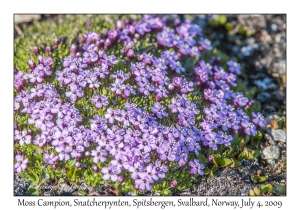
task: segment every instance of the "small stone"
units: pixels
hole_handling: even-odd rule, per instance
[[[272,31],[276,32],[277,30],[277,25],[273,23],[271,26]]]
[[[29,22],[33,20],[39,20],[41,17],[41,15],[26,15],[22,14],[24,15],[16,15],[14,16],[15,20],[15,23],[18,23]]]
[[[264,137],[271,145],[275,145],[276,143],[275,142],[270,135],[266,133]]]
[[[280,129],[274,130],[276,129],[272,129],[271,132],[271,134],[273,138],[275,141],[279,141],[286,142],[286,136],[285,131],[284,131]]]
[[[276,92],[275,90],[272,94],[272,96],[275,100],[276,99],[280,101],[283,101],[285,99],[285,95],[283,91],[278,90]]]
[[[271,95],[270,94],[266,92],[261,92],[263,93],[259,93],[257,97],[257,101],[258,100],[262,102],[269,101],[271,97]]]
[[[278,147],[274,146],[268,146],[264,148],[262,153],[264,154],[261,155],[262,159],[272,160],[277,159],[280,157],[280,151]]]
[[[280,117],[276,114],[270,114],[265,117],[265,118],[268,124],[269,124],[272,122],[270,121],[274,119],[275,120],[279,118]]]
[[[267,160],[267,163],[271,165],[274,165],[275,164],[275,160]]]

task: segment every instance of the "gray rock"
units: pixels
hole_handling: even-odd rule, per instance
[[[275,141],[279,141],[286,142],[286,135],[285,131],[284,131],[280,129],[274,130],[276,129],[272,129],[271,132],[271,134],[273,138]]]
[[[29,22],[33,20],[39,20],[41,17],[41,15],[29,15],[25,14],[27,15],[21,14],[23,15],[15,15],[14,17],[15,23],[18,23]]]
[[[267,163],[271,165],[274,165],[275,164],[275,160],[267,160]]]
[[[259,93],[257,97],[257,100],[262,101],[262,102],[269,101],[271,97],[271,95],[270,94],[266,92],[261,92],[263,93]]]
[[[278,147],[274,146],[268,146],[264,148],[261,156],[263,159],[270,160],[278,159],[280,156],[280,151]]]
[[[266,133],[264,137],[271,145],[275,145],[276,143],[268,133]]]
[[[285,93],[283,91],[277,90],[278,91],[274,91],[272,94],[272,96],[275,100],[276,99],[280,101],[283,101],[285,98]]]

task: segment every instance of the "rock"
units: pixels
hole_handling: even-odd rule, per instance
[[[33,20],[39,20],[41,17],[41,15],[15,15],[14,17],[15,23],[18,23],[29,22]]]
[[[271,97],[271,95],[270,94],[266,92],[261,92],[263,93],[259,93],[257,97],[257,101],[258,100],[262,102],[269,101]]]
[[[279,118],[280,117],[276,114],[270,114],[266,116],[265,119],[269,125],[271,122],[271,120],[275,119],[273,120],[275,120]]]
[[[273,138],[273,140],[278,141],[286,142],[286,135],[285,131],[284,131],[280,129],[274,130],[276,129],[272,129],[271,132],[271,134]]]
[[[283,101],[285,99],[285,95],[283,91],[277,90],[278,91],[274,91],[272,94],[272,98],[276,99],[280,101]]]
[[[278,159],[280,156],[280,151],[278,147],[274,146],[268,146],[264,148],[261,156],[263,158],[261,159],[271,160]]]
[[[59,188],[58,190],[58,194],[67,195],[72,195],[72,189],[68,184],[64,183],[60,183],[58,188]]]
[[[275,161],[273,160],[267,160],[267,163],[271,165],[274,165],[275,163]]]
[[[276,143],[268,133],[266,133],[264,137],[271,145],[275,145]]]

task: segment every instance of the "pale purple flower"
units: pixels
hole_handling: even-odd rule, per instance
[[[114,122],[116,118],[117,115],[118,117],[119,111],[111,109],[112,108],[108,108],[106,114],[105,113],[105,118],[108,119],[109,123],[112,123],[110,124],[114,123]]]
[[[55,156],[52,152],[50,155],[46,153],[45,152],[43,156],[46,163],[52,165],[54,164],[57,159],[58,161],[58,156]]]
[[[151,179],[146,173],[142,173],[140,176],[140,179],[136,179],[135,182],[135,183],[139,190],[146,190],[151,191],[152,188],[151,183]]]
[[[158,102],[155,102],[153,108],[152,106],[152,111],[160,120],[163,116],[167,117],[168,115],[168,114],[165,110],[166,108]]]
[[[160,147],[159,147],[156,149],[160,156],[160,159],[163,161],[169,160],[170,161],[174,161],[176,157],[175,154],[175,152],[171,151],[170,150],[169,145],[165,144],[164,144]]]
[[[135,180],[136,179],[141,176],[141,175],[145,170],[144,165],[139,162],[135,162],[137,163],[134,163],[134,165],[129,167],[129,171],[133,174],[131,174],[131,178]]]
[[[95,94],[94,94],[92,99],[91,100],[99,110],[102,106],[107,106],[109,105],[108,98],[109,97],[102,95],[104,96],[99,96]]]
[[[20,146],[23,146],[25,144],[30,144],[31,142],[31,138],[32,138],[30,134],[31,132],[31,130],[26,131],[25,129],[24,131],[23,131],[20,133],[16,134],[15,139],[17,141],[19,141]]]
[[[43,81],[45,73],[44,75],[44,72],[36,68],[33,72],[33,73],[27,75],[27,77],[31,80],[28,80],[32,83],[37,83],[35,82],[40,83]]]
[[[124,90],[126,86],[124,84],[120,83],[113,83],[111,86],[110,90],[114,92],[115,94],[120,95],[122,94],[123,88]]]
[[[43,134],[41,135],[37,134],[39,135],[36,135],[35,140],[33,142],[34,144],[40,146],[38,147],[43,147],[47,142],[47,137],[44,135]]]
[[[257,132],[255,125],[252,123],[244,121],[245,122],[243,122],[240,124],[244,127],[244,131],[247,135],[251,135],[254,136],[258,133]]]
[[[95,71],[101,79],[105,78],[107,74],[108,76],[109,72],[107,64],[103,63],[101,67],[102,68],[96,67],[94,69]]]
[[[103,56],[103,59],[100,59],[109,66],[113,66],[112,65],[117,63],[118,61],[115,55],[113,55],[107,56],[105,53]]]
[[[184,69],[179,61],[173,61],[175,62],[171,62],[170,65],[171,69],[175,71],[175,72],[180,74],[180,73],[185,71],[185,69]]]
[[[75,102],[76,101],[78,97],[83,97],[84,94],[80,87],[79,87],[76,85],[71,85],[70,87],[70,91],[66,92],[66,96],[70,98],[72,102]]]
[[[91,151],[91,155],[94,157],[93,160],[94,163],[103,162],[107,161],[106,160],[106,156],[108,155],[107,151],[102,148],[103,147],[98,146],[96,149]]]
[[[267,125],[266,120],[264,118],[261,113],[256,113],[252,112],[252,116],[253,116],[252,122],[257,126],[264,127]]]
[[[25,160],[23,154],[19,153],[15,156],[15,158],[17,161],[14,165],[14,171],[17,173],[21,173],[21,172],[26,170],[28,163],[28,159],[26,158]]]
[[[88,79],[87,80],[88,84],[89,82],[89,88],[90,88],[94,89],[99,88],[100,83],[101,84],[98,80],[97,77],[93,77],[95,76],[92,77]]]
[[[103,175],[103,180],[107,180],[110,179],[114,182],[117,181],[118,175],[119,174],[121,173],[121,168],[117,167],[114,166],[110,164],[109,167],[103,167],[101,170],[101,171]]]
[[[230,73],[241,74],[241,66],[237,63],[231,60],[227,62],[228,67],[228,71],[232,72]]]
[[[203,164],[200,163],[198,159],[194,159],[194,160],[189,162],[190,168],[191,166],[190,170],[190,174],[195,174],[204,175],[203,169],[205,168]]]

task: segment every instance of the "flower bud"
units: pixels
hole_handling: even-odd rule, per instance
[[[85,157],[89,157],[90,156],[90,152],[88,151],[85,152]]]
[[[178,18],[174,20],[174,26],[176,27],[181,24],[179,23],[181,22],[180,19],[179,20]]]
[[[91,24],[90,20],[89,22],[88,20],[85,24],[85,27],[89,27]]]
[[[209,155],[206,159],[208,163],[212,163],[213,161],[213,156],[211,155]]]
[[[53,42],[53,48],[57,48],[59,43],[59,39],[55,38]]]
[[[248,101],[248,102],[245,108],[247,109],[251,109],[254,104],[254,102],[255,101],[252,100]]]
[[[52,52],[52,51],[50,46],[46,46],[45,51],[46,54],[51,54]]]
[[[76,56],[77,48],[76,44],[72,44],[70,50],[70,56],[75,57]]]
[[[80,45],[83,45],[84,43],[84,39],[83,38],[79,38],[78,41]]]
[[[131,49],[130,48],[126,54],[126,60],[129,61],[134,57],[134,51]]]
[[[135,39],[138,40],[140,39],[140,35],[137,33],[135,33],[134,36]]]
[[[144,55],[142,54],[140,54],[137,58],[138,61],[141,62],[144,60]]]
[[[122,20],[117,20],[116,24],[116,28],[119,30],[122,30],[123,26],[123,24]]]
[[[95,45],[99,50],[101,46],[101,42],[100,41],[96,41],[95,44]]]
[[[43,56],[39,55],[38,58],[39,63],[43,63],[43,59],[44,61]]]
[[[161,98],[161,96],[160,96],[157,94],[156,93],[155,98],[158,102]]]
[[[33,60],[29,60],[28,63],[29,66],[31,70],[34,70],[36,66],[35,62]]]
[[[100,49],[102,50],[99,50],[98,54],[99,58],[102,58],[105,53],[104,50]]]
[[[132,41],[125,41],[125,46],[124,51],[126,52],[134,46],[134,42]]]
[[[109,48],[112,43],[110,39],[108,38],[107,38],[104,43],[104,45],[105,49]]]
[[[64,168],[62,168],[61,171],[64,175],[66,173],[66,169]]]
[[[170,91],[174,90],[174,86],[171,82],[168,86],[168,90]]]
[[[130,19],[128,18],[126,18],[124,22],[126,23],[124,24],[130,24]]]
[[[80,162],[76,162],[75,165],[78,169],[81,165],[81,163]]]
[[[97,165],[94,165],[92,168],[92,169],[95,173],[99,172],[99,169]]]
[[[177,181],[176,180],[172,180],[170,184],[172,188],[176,187],[177,185]]]
[[[77,52],[76,55],[77,58],[81,57],[82,54],[79,52]]]
[[[40,46],[41,48],[45,49],[46,45],[45,43],[41,43]]]
[[[123,183],[124,181],[124,180],[123,176],[118,176],[118,181],[119,183]]]
[[[35,46],[33,50],[34,54],[37,55],[39,54],[39,49]]]

